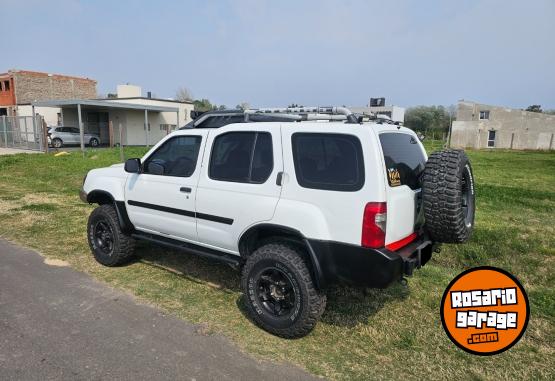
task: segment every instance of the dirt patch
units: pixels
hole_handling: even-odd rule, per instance
[[[65,261],[57,259],[45,258],[44,261],[45,264],[50,266],[63,267],[68,267],[69,265],[69,263]]]

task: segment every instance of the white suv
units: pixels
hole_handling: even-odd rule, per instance
[[[99,204],[88,220],[88,241],[97,261],[108,266],[121,265],[133,254],[134,240],[145,240],[225,262],[242,271],[242,284],[249,313],[262,328],[282,337],[300,337],[310,332],[325,309],[325,290],[332,283],[343,282],[364,287],[385,288],[426,263],[439,242],[464,242],[469,238],[474,222],[474,186],[470,164],[463,151],[443,150],[428,158],[416,134],[409,129],[388,123],[363,122],[361,118],[348,115],[345,121],[285,121],[293,112],[277,114],[281,121],[236,123],[213,128],[192,128],[179,130],[165,137],[143,157],[105,168],[91,170],[85,178],[81,195],[82,201]],[[302,120],[319,119],[300,113]]]

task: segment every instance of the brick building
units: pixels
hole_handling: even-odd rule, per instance
[[[5,73],[0,73],[0,115],[16,116],[29,115],[31,102],[61,99],[91,99],[96,98],[96,81],[88,78],[21,70],[10,70]],[[51,124],[56,124],[57,111],[52,109],[45,110],[37,110],[38,114],[44,112],[45,119]]]

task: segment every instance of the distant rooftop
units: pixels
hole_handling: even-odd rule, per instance
[[[38,76],[43,77],[53,77],[61,79],[65,78],[66,79],[74,79],[84,81],[89,81],[97,83],[97,81],[86,77],[72,76],[63,74],[59,74],[43,72],[24,70],[13,69],[9,69],[6,73],[0,73],[0,76],[14,75],[12,74],[16,73],[26,75]]]
[[[77,105],[86,106],[106,108],[132,109],[137,110],[144,110],[162,112],[178,112],[180,108],[174,107],[168,107],[151,105],[117,102],[113,102],[113,100],[105,100],[77,99],[69,99],[67,100],[56,100],[32,102],[32,106],[47,107],[77,107]]]
[[[110,101],[119,100],[131,100],[138,99],[153,100],[158,101],[169,102],[178,103],[193,104],[193,102],[191,101],[183,101],[172,99],[158,98],[139,96],[135,96],[137,97],[124,97],[104,98],[97,98],[97,100],[106,100]]]

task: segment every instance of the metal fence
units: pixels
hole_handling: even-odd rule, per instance
[[[45,136],[42,116],[36,115],[35,117],[29,116],[0,116],[0,147],[5,148],[10,148],[34,150],[40,151],[44,150],[45,144]]]

